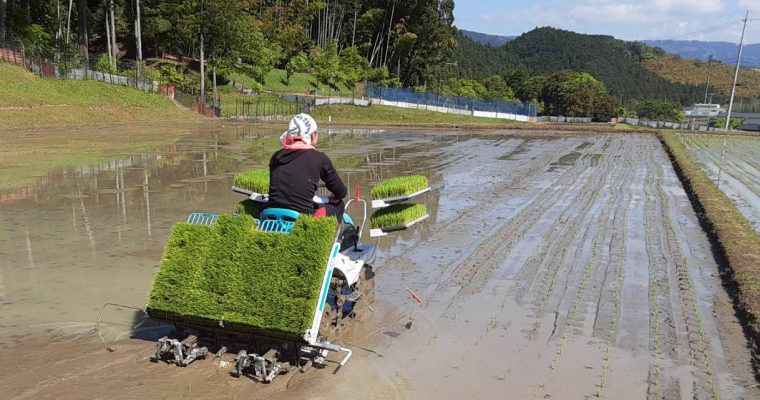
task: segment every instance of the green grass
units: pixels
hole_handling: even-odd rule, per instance
[[[346,105],[319,106],[312,114],[319,122],[325,124],[331,116],[332,123],[341,124],[366,125],[389,125],[402,126],[406,125],[421,126],[448,126],[453,125],[466,126],[522,125],[526,126],[530,124],[509,120],[473,117],[474,116],[449,114],[423,110],[399,108],[395,107],[374,105],[369,107]]]
[[[310,327],[314,316],[327,263],[338,225],[334,218],[315,219],[305,216],[298,220],[292,232],[287,235],[254,231],[253,219],[246,216],[222,216],[210,227],[177,223],[171,234],[149,295],[148,312],[153,318],[175,320],[217,327],[222,320],[226,329],[288,339],[299,340]]]
[[[421,218],[427,214],[426,206],[422,204],[398,204],[385,208],[381,209],[373,214],[370,219],[370,224],[373,229],[379,229],[396,227],[401,226]]]
[[[265,194],[269,192],[269,169],[261,169],[259,170],[255,170],[242,173],[234,178],[234,185],[238,187],[250,190],[257,193]]]
[[[173,104],[170,99],[155,93],[147,93],[131,88],[95,81],[63,80],[47,79],[34,75],[17,65],[0,62],[0,129],[20,127],[53,126],[83,124],[146,121],[185,120],[198,120],[200,116],[180,109]]]
[[[344,84],[338,84],[336,88],[331,88],[327,85],[318,82],[318,79],[314,75],[307,73],[296,73],[287,81],[287,75],[285,70],[277,69],[273,69],[264,76],[264,91],[269,91],[277,93],[302,94],[306,94],[316,89],[319,96],[337,95],[350,96],[355,93],[357,96],[361,96],[360,90],[355,92],[349,87]],[[259,84],[255,79],[241,72],[233,72],[226,77],[247,88],[256,88]]]
[[[413,176],[404,176],[392,178],[383,181],[378,184],[372,189],[371,194],[374,199],[382,199],[402,196],[411,194],[427,188],[429,186],[427,177],[417,175]]]
[[[755,336],[760,335],[760,325],[757,320],[760,315],[760,280],[760,236],[754,228],[746,219],[727,195],[722,191],[716,185],[690,156],[682,140],[682,134],[674,132],[660,132],[659,137],[670,156],[686,190],[694,197],[696,209],[708,225],[708,232],[718,244],[719,250],[724,254],[733,273],[727,276],[734,280],[738,288],[737,299],[739,308],[747,314],[749,327]]]

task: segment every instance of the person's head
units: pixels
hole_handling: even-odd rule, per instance
[[[316,145],[318,140],[318,135],[317,131],[318,127],[316,122],[313,117],[305,113],[301,113],[292,118],[289,123],[288,130],[282,135],[287,137],[292,141],[301,141],[307,145]]]

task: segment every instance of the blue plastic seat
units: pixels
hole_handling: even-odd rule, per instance
[[[278,233],[290,233],[292,230],[295,223],[300,216],[300,213],[289,209],[273,208],[268,208],[270,209],[263,210],[260,215],[259,225],[258,227],[260,231]]]
[[[217,220],[219,216],[218,214],[206,213],[195,212],[190,214],[189,214],[187,218],[186,223],[190,224],[199,225],[210,226]]]

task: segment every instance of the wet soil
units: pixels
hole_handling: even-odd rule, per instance
[[[760,137],[742,136],[723,137],[712,135],[682,134],[681,138],[691,156],[702,168],[708,176],[737,206],[746,219],[760,232],[760,154]]]
[[[346,181],[367,193],[373,182],[407,172],[429,175],[433,191],[424,198],[432,214],[428,222],[415,230],[379,240],[374,302],[340,337],[340,343],[355,350],[353,359],[339,371],[333,362],[324,369],[284,375],[270,385],[230,377],[232,355],[197,362],[186,368],[150,362],[154,339],[166,333],[167,327],[146,325],[133,330],[141,315],[128,308],[108,308],[100,331],[93,328],[103,302],[142,306],[171,225],[191,211],[227,212],[241,199],[228,190],[233,173],[265,163],[272,134],[241,126],[217,129],[178,141],[174,148],[51,173],[26,197],[0,202],[0,398],[220,398],[357,398],[384,399],[477,398],[747,399],[760,397],[751,369],[751,356],[720,279],[706,238],[661,146],[652,135],[491,132],[487,134],[354,130],[322,136],[320,146],[331,155]],[[423,297],[423,304],[413,302],[398,278]]]

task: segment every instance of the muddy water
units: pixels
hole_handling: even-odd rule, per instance
[[[332,156],[346,180],[366,190],[375,181],[404,172],[429,175],[434,191],[426,198],[432,219],[418,229],[379,241],[374,312],[364,315],[341,341],[355,351],[353,360],[337,373],[331,368],[287,375],[271,386],[230,378],[225,360],[207,360],[182,369],[146,362],[153,349],[149,341],[124,339],[100,343],[90,329],[102,302],[142,305],[171,224],[193,210],[225,212],[240,199],[229,191],[231,173],[265,163],[272,136],[239,127],[210,132],[179,142],[176,148],[92,168],[55,173],[28,198],[3,202],[0,239],[2,290],[1,325],[10,326],[0,358],[30,366],[22,371],[0,361],[0,385],[19,398],[85,397],[134,398],[332,398],[347,396],[378,399],[481,398],[611,398],[616,399],[757,398],[748,351],[693,211],[659,143],[652,136],[520,134],[457,135],[448,133],[340,132],[320,145]],[[32,326],[47,328],[55,339],[30,352],[36,336],[18,334],[20,328]],[[128,309],[108,313],[109,327],[127,332],[135,317]],[[396,279],[401,279],[425,298],[422,305],[415,304]],[[40,361],[41,355],[66,361],[66,372]],[[58,328],[67,326],[78,335],[73,339]]]

